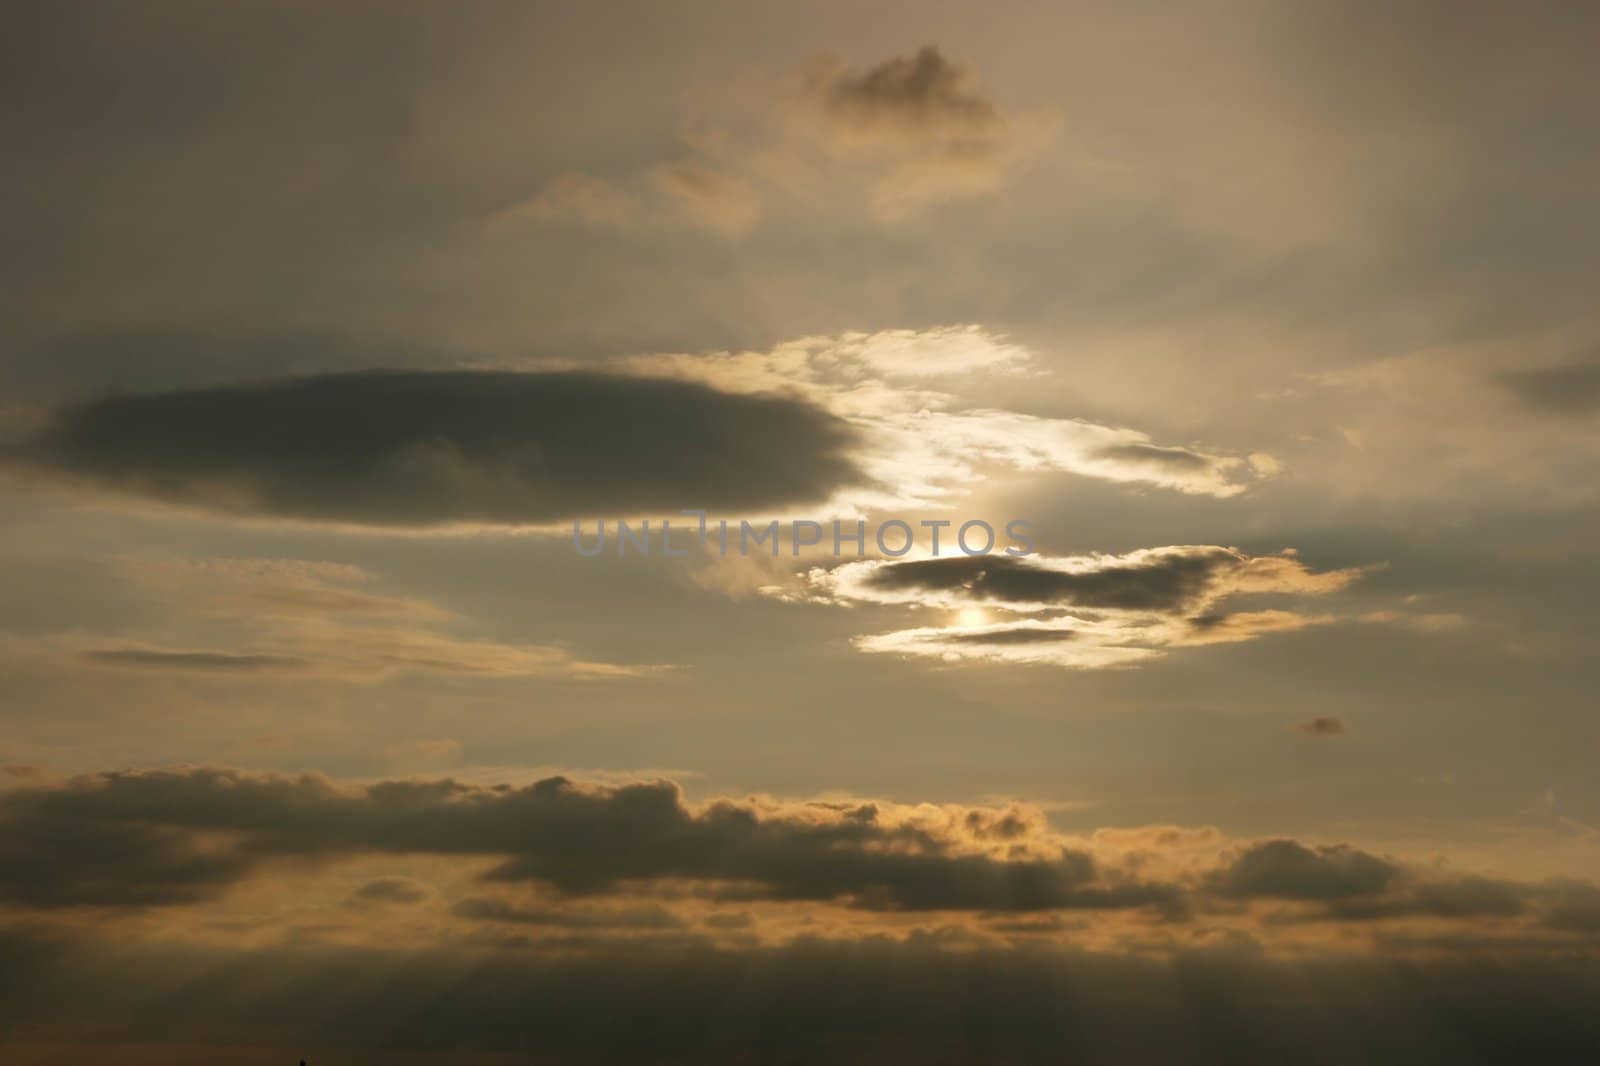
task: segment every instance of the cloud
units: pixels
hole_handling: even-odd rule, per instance
[[[675,202],[683,213],[700,224],[729,238],[743,236],[758,222],[762,209],[761,198],[750,182],[738,176],[719,172],[694,162],[681,162],[659,167],[653,173],[654,180]]]
[[[92,664],[125,668],[207,673],[301,671],[308,665],[305,660],[290,656],[230,653],[207,651],[180,651],[145,648],[98,648],[85,651],[82,656]]]
[[[1600,360],[1562,366],[1505,372],[1497,378],[1498,383],[1530,409],[1557,415],[1580,416],[1600,410]]]
[[[937,47],[927,46],[912,57],[894,57],[856,76],[839,68],[818,77],[816,87],[823,98],[823,105],[841,125],[852,127],[868,134],[894,137],[925,132],[941,136],[988,137],[1004,124],[997,107],[976,92],[972,73],[948,60]]]
[[[1252,640],[1263,635],[1292,632],[1337,621],[1336,616],[1329,614],[1309,614],[1284,610],[1262,610],[1225,613],[1220,612],[1197,615],[1187,620],[1187,632],[1176,642],[1188,646],[1230,643]]]
[[[431,673],[467,677],[559,677],[580,680],[630,677],[663,669],[657,666],[587,661],[558,645],[526,645],[464,639],[427,631],[389,627],[303,622],[291,626],[267,624],[249,638],[259,646],[295,652],[291,654],[142,646],[82,647],[82,638],[8,642],[7,650],[16,653],[64,651],[78,663],[107,669],[220,676],[232,675],[373,682],[401,673]]]
[[[679,510],[686,506],[761,508],[821,499],[860,475],[846,452],[854,435],[841,420],[797,400],[729,394],[684,382],[573,373],[376,372],[319,376],[260,384],[111,397],[67,408],[13,460],[104,487],[224,514],[391,527],[428,527],[461,523],[534,524],[587,515]]]
[[[1346,897],[1330,900],[1322,916],[1343,922],[1418,916],[1449,919],[1496,918],[1514,918],[1528,910],[1530,898],[1539,894],[1539,890],[1517,883],[1482,877],[1464,877],[1456,880],[1418,885],[1392,897],[1383,899]],[[1559,910],[1552,910],[1546,918],[1547,923],[1557,919]]]
[[[291,779],[214,770],[103,774],[59,788],[16,788],[0,795],[0,821],[17,844],[0,895],[41,907],[123,901],[93,886],[116,885],[128,904],[191,901],[214,893],[272,858],[424,853],[497,858],[483,876],[488,883],[538,883],[569,896],[607,895],[639,881],[696,881],[728,899],[831,903],[872,911],[1093,909],[1158,905],[1170,895],[1158,886],[1102,882],[1091,857],[1043,831],[1041,823],[982,809],[897,808],[892,805],[782,804],[724,800],[693,808],[670,783],[595,786],[554,777],[520,789],[471,787],[448,781],[398,781],[347,790],[315,777]],[[126,861],[130,843],[104,855],[88,846],[57,855],[48,843],[57,828],[94,840],[138,842],[139,862]]]
[[[429,871],[456,870],[442,904],[454,919],[471,924],[599,933],[684,929],[729,906],[757,917],[742,927],[756,936],[813,922],[854,936],[906,927],[903,923],[939,913],[954,922],[1049,911],[1095,918],[1112,938],[1156,926],[1187,940],[1220,914],[1238,931],[1267,935],[1280,926],[1354,923],[1374,931],[1422,918],[1463,923],[1475,935],[1511,936],[1537,928],[1581,937],[1595,928],[1597,890],[1586,882],[1533,883],[1454,874],[1378,856],[1348,844],[1314,845],[1284,838],[1233,844],[1214,830],[1163,826],[1121,828],[1079,837],[1056,832],[1040,808],[1017,802],[992,805],[902,804],[880,799],[816,802],[724,797],[691,804],[670,781],[606,785],[556,777],[517,787],[407,778],[362,785],[216,769],[103,773],[63,781],[23,778],[0,792],[0,902],[41,914],[84,907],[178,909],[217,904],[230,889],[280,883],[285,875],[312,892],[322,868],[380,858],[392,870],[408,856],[428,856]],[[352,904],[422,904],[439,893],[415,878],[388,871],[334,897]],[[1056,925],[1009,931],[1020,936],[1070,932]]]
[[[1125,644],[1091,628],[1071,623],[1043,624],[1019,623],[1006,625],[979,627],[939,626],[922,627],[857,637],[852,643],[863,652],[937,658],[946,662],[981,661],[1062,666],[1079,670],[1129,666],[1162,656],[1160,649]]]
[[[458,902],[451,909],[452,915],[472,921],[586,930],[677,930],[686,928],[686,923],[664,907],[657,905],[626,907],[520,907],[502,900],[482,897],[469,897]]]
[[[771,203],[791,207],[814,200],[831,183],[842,184],[855,197],[864,186],[874,215],[884,222],[897,222],[937,204],[991,195],[1003,189],[1015,170],[1049,146],[1061,122],[1056,111],[1006,111],[980,93],[975,72],[930,45],[911,56],[895,56],[857,73],[835,56],[820,55],[804,66],[789,97],[757,102],[756,129],[736,131],[701,119],[688,124],[694,132],[680,137],[682,158],[607,177],[577,169],[559,174],[532,196],[490,215],[488,228],[498,233],[515,223],[574,221],[602,227],[649,226],[680,219],[727,238],[742,238],[761,221]]]
[[[1092,555],[1070,557],[1022,556],[956,556],[903,561],[864,560],[813,573],[812,581],[835,596],[866,602],[915,604],[951,607],[980,606],[1029,611],[1068,607],[1115,610],[1172,612],[1193,609],[1231,594],[1250,592],[1317,593],[1341,589],[1360,573],[1353,570],[1315,573],[1293,554],[1252,557],[1236,549],[1213,546],[1175,546],[1138,550],[1122,556]]]
[[[1139,430],[1061,417],[1047,417],[972,405],[956,391],[993,375],[1022,376],[1034,373],[1033,352],[973,324],[798,338],[768,351],[653,355],[630,358],[622,364],[632,372],[698,381],[729,392],[794,394],[852,424],[860,437],[854,455],[875,489],[852,491],[848,499],[858,506],[942,506],[955,492],[980,480],[988,471],[1009,469],[1028,473],[1065,472],[1118,483],[1152,485],[1194,495],[1229,497],[1244,493],[1253,479],[1271,476],[1278,468],[1267,456],[1244,457],[1156,442]],[[927,387],[936,382],[951,391]]]
[[[713,233],[730,240],[745,236],[761,219],[764,207],[761,191],[747,178],[694,157],[657,165],[639,174],[615,180],[580,171],[569,171],[554,178],[531,197],[491,214],[484,223],[487,234],[496,237],[514,236],[526,224],[576,223],[589,227],[612,229],[660,229],[684,224]]]
[[[806,73],[803,91],[791,109],[790,123],[833,157],[867,161],[882,169],[872,178],[872,203],[877,214],[892,221],[937,203],[994,193],[1003,187],[1012,169],[1044,148],[1055,136],[1060,118],[1051,111],[1007,113],[980,93],[974,71],[947,58],[937,47],[927,46],[911,56],[897,56],[857,73],[835,57],[821,56]]]
[[[215,558],[195,562],[125,558],[107,564],[131,601],[143,607],[146,627],[161,635],[161,644],[95,636],[80,619],[72,632],[16,637],[0,642],[0,651],[25,659],[56,658],[68,667],[253,679],[375,682],[402,673],[429,673],[465,677],[554,677],[587,680],[630,677],[660,671],[660,666],[587,661],[562,644],[536,645],[477,639],[458,632],[462,620],[435,604],[415,598],[388,595],[366,588],[376,576],[353,566],[304,560]],[[389,751],[390,758],[409,763],[447,760],[453,740],[433,740],[428,748]]]
[[[1158,486],[1187,494],[1229,497],[1244,492],[1264,467],[1238,456],[1156,442],[1138,430],[966,405],[958,394],[925,387],[934,380],[953,388],[980,375],[1032,373],[1032,353],[975,325],[803,338],[764,352],[640,356],[611,361],[618,374],[583,373],[549,363],[534,371],[369,371],[111,396],[61,407],[26,442],[0,453],[0,460],[35,476],[231,517],[409,530],[480,526],[540,527],[583,517],[678,513],[687,506],[741,515],[777,514],[803,506],[837,515],[876,509],[943,506],[994,471],[1066,472],[1116,483]]]
[[[995,610],[1022,617],[975,624],[965,620],[856,638],[855,645],[864,651],[937,658],[948,661],[979,660],[1056,665],[1081,669],[1129,666],[1161,656],[1165,649],[1241,641],[1335,621],[1334,616],[1275,608],[1229,612],[1218,605],[1238,596],[1320,596],[1339,591],[1360,576],[1360,569],[1314,572],[1293,552],[1253,557],[1236,549],[1201,545],[1143,549],[1123,555],[1049,556],[946,556],[907,560],[862,560],[811,570],[806,576],[811,598],[819,602],[925,608]]]
[[[1399,868],[1388,861],[1347,846],[1309,847],[1292,840],[1281,839],[1261,842],[1242,851],[1210,880],[1213,889],[1222,895],[1243,898],[1269,898],[1318,901],[1336,900],[1357,896],[1373,896],[1382,893],[1400,874]]]
[[[643,209],[641,201],[631,193],[606,180],[579,172],[569,172],[554,179],[537,195],[502,211],[490,220],[491,229],[500,229],[521,221],[553,221],[571,219],[592,225],[623,226],[637,219]]]
[[[1301,723],[1296,728],[1301,732],[1311,736],[1321,737],[1342,736],[1348,731],[1345,722],[1338,717],[1324,716],[1318,716]]]
[[[1552,928],[1589,934],[1600,934],[1600,886],[1585,882],[1563,879],[1548,885],[1545,896],[1550,908],[1544,916],[1544,923]]]
[[[409,878],[388,875],[366,882],[352,894],[351,901],[360,904],[415,904],[427,899],[429,895],[427,887]]]

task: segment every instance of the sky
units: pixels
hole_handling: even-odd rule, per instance
[[[1280,1062],[1580,1061],[1600,1049],[1600,781],[1600,640],[1600,114],[1600,16],[1582,4],[1275,3],[196,3],[7,3],[0,255],[0,1041],[11,1062]]]

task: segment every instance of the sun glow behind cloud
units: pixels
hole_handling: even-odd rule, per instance
[[[768,351],[641,356],[624,361],[632,372],[697,380],[726,391],[798,395],[852,423],[863,437],[856,455],[873,487],[846,489],[828,503],[831,513],[853,513],[892,508],[948,506],[992,471],[1035,473],[1065,472],[1106,481],[1158,487],[1192,495],[1231,497],[1247,490],[1252,481],[1277,473],[1281,465],[1263,452],[1250,458],[1157,442],[1141,431],[1066,417],[1047,417],[972,405],[962,399],[962,390],[989,375],[1023,376],[1042,373],[1030,351],[977,325],[965,324],[920,331],[900,330],[802,338]]]

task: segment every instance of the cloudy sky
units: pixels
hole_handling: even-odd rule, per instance
[[[0,1042],[17,1062],[653,1062],[1568,1062],[1600,1049],[1600,715],[1600,311],[1600,16],[1583,4],[489,3],[8,3],[0,237]],[[616,522],[652,525],[653,551],[619,550]],[[739,547],[775,520],[778,541]]]

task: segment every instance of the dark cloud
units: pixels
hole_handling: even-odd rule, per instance
[[[1589,934],[1600,934],[1600,888],[1593,884],[1563,879],[1546,886],[1545,896],[1549,907],[1544,918],[1544,923],[1552,928]]]
[[[866,560],[810,570],[805,579],[826,603],[856,602],[955,609],[976,605],[1034,617],[984,625],[952,624],[905,629],[855,638],[856,646],[867,652],[934,657],[946,662],[984,660],[1055,665],[1073,669],[1118,668],[1161,657],[1167,648],[1244,641],[1332,621],[1332,614],[1313,614],[1260,604],[1257,609],[1229,612],[1218,608],[1221,602],[1235,596],[1277,597],[1322,595],[1341,590],[1361,573],[1356,569],[1313,572],[1291,548],[1277,555],[1251,556],[1236,549],[1210,545],[1180,545],[1138,550],[1124,555],[1095,554],[1066,557],[995,555],[949,555],[904,561]]]
[[[1098,457],[1179,473],[1209,472],[1215,469],[1217,459],[1182,448],[1139,444],[1127,444],[1104,448],[1095,453]]]
[[[1076,636],[1070,629],[1054,629],[1035,626],[1019,625],[1014,627],[987,629],[972,631],[953,631],[943,638],[951,643],[986,646],[991,645],[1005,646],[1010,645],[1051,644],[1072,640]]]
[[[352,894],[352,901],[363,903],[395,903],[408,904],[420,902],[429,895],[425,887],[408,878],[391,876],[374,879],[363,885]]]
[[[947,59],[937,47],[925,46],[912,57],[894,57],[858,75],[840,74],[826,86],[826,109],[836,120],[867,129],[884,128],[930,132],[987,135],[1003,123],[996,106],[976,93],[971,72]]]
[[[161,500],[227,513],[396,526],[425,526],[456,522],[530,523],[582,516],[677,510],[687,507],[755,508],[821,499],[859,475],[846,453],[853,437],[843,421],[796,400],[729,394],[686,382],[574,373],[407,372],[388,371],[299,378],[264,384],[110,397],[63,409],[17,458],[36,466]]]
[[[879,219],[897,220],[933,203],[995,193],[1006,184],[1012,167],[1042,150],[1055,136],[1059,116],[1049,111],[1005,111],[979,93],[974,70],[949,60],[937,47],[927,46],[911,56],[896,56],[858,73],[835,58],[823,57],[811,67],[806,89],[791,117],[812,134],[828,156],[876,164],[879,168],[871,183],[871,201]]]
[[[1545,927],[1579,935],[1600,928],[1600,890],[1583,881],[1539,885],[1410,869],[1346,845],[1311,846],[1285,838],[1249,844],[1193,875],[1148,879],[1127,864],[1068,847],[1036,813],[1009,807],[947,811],[944,821],[905,817],[873,804],[780,804],[725,800],[692,808],[670,782],[598,787],[553,777],[522,788],[469,786],[449,781],[396,781],[345,789],[313,776],[290,779],[217,769],[107,774],[60,783],[27,779],[0,795],[0,901],[32,909],[175,906],[206,902],[273,862],[340,859],[379,854],[427,854],[491,860],[479,879],[508,888],[457,901],[452,915],[472,922],[577,931],[682,929],[687,920],[637,895],[661,891],[719,905],[753,902],[831,904],[866,912],[1014,914],[1126,910],[1168,922],[1186,922],[1220,900],[1278,900],[1320,905],[1283,920],[1357,922],[1426,917],[1464,921],[1514,919],[1531,912]],[[431,893],[415,880],[390,876],[368,881],[349,898],[352,904],[417,903]],[[509,899],[501,891],[538,893]]]
[[[664,907],[657,905],[622,907],[520,907],[502,900],[478,897],[472,897],[460,901],[450,909],[454,916],[474,921],[544,926],[566,929],[660,931],[680,930],[686,927],[686,923]]]
[[[253,672],[300,669],[306,665],[306,661],[295,657],[252,654],[237,654],[197,651],[176,652],[134,648],[91,649],[83,654],[85,659],[99,665],[137,669],[182,670],[201,672]]]
[[[207,847],[195,834],[180,827],[119,822],[32,807],[25,801],[13,804],[10,797],[0,797],[0,902],[39,908],[176,906],[197,903],[214,897],[252,872],[254,860],[234,849]]]
[[[1210,878],[1211,887],[1221,895],[1242,898],[1269,898],[1322,901],[1381,894],[1400,873],[1397,865],[1346,845],[1310,847],[1289,839],[1265,841],[1248,847]]]
[[[1498,382],[1526,405],[1536,410],[1563,415],[1585,415],[1600,410],[1600,360],[1563,366],[1507,372],[1498,377]]]
[[[883,822],[871,806],[842,811],[811,807],[772,811],[727,801],[692,811],[670,783],[585,788],[555,777],[521,789],[478,789],[445,782],[391,782],[344,792],[317,778],[287,779],[198,770],[104,775],[60,788],[18,789],[0,796],[0,824],[26,827],[25,846],[2,869],[8,879],[0,891],[39,906],[85,902],[77,886],[97,878],[121,887],[129,903],[183,901],[248,875],[255,865],[278,856],[339,856],[374,852],[497,856],[503,860],[485,875],[490,882],[538,882],[570,895],[606,894],[634,881],[677,879],[733,886],[726,894],[786,901],[835,901],[870,910],[1025,910],[1163,905],[1173,893],[1155,886],[1097,886],[1095,865],[1087,854],[1059,848],[1045,857],[998,858],[928,829]],[[42,844],[56,825],[109,840],[148,841],[139,863],[119,863],[120,852],[85,846],[66,853]],[[199,864],[179,844],[206,837],[212,844]]]
[[[1301,732],[1311,736],[1322,737],[1341,736],[1347,732],[1347,727],[1344,721],[1338,717],[1328,716],[1319,716],[1300,723],[1296,728]]]
[[[1509,918],[1525,913],[1532,890],[1526,885],[1480,877],[1464,877],[1459,879],[1418,885],[1392,898],[1382,899],[1356,897],[1329,901],[1323,916],[1342,921],[1354,921],[1419,916],[1453,919],[1489,918]]]
[[[1102,568],[1073,571],[1044,567],[1028,558],[1002,555],[940,558],[884,564],[873,569],[861,582],[866,589],[888,592],[965,592],[973,599],[988,602],[1159,611],[1177,610],[1205,596],[1216,577],[1239,566],[1245,560],[1237,553],[1219,546],[1164,550],[1134,561],[1113,563]]]

